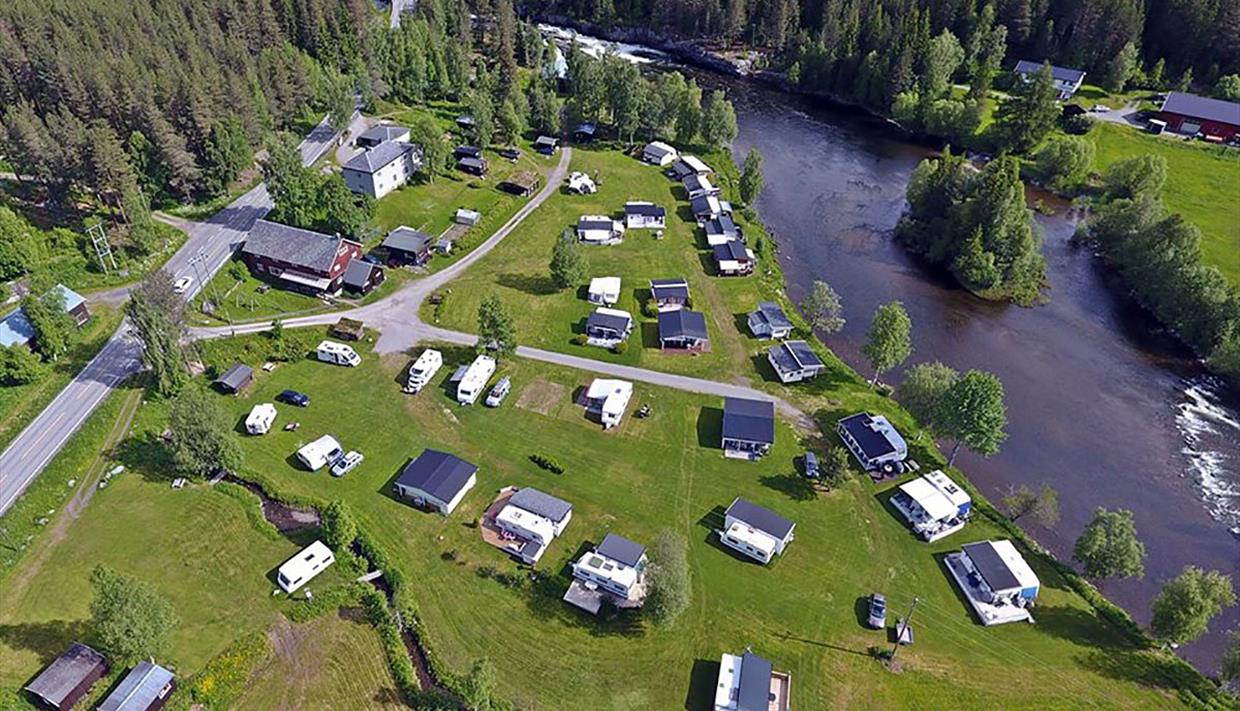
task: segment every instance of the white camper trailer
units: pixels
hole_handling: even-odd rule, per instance
[[[276,409],[272,403],[262,403],[254,406],[245,421],[245,427],[247,432],[252,435],[259,435],[266,434],[270,429],[276,417],[277,413]]]
[[[458,385],[457,392],[458,403],[462,405],[473,405],[484,391],[487,383],[496,370],[496,361],[491,357],[484,355],[479,355],[471,364],[462,377]]]
[[[318,345],[316,352],[318,360],[338,365],[354,367],[361,364],[361,359],[354,349],[346,344],[325,340]]]
[[[406,393],[416,393],[426,386],[443,365],[443,356],[439,351],[432,349],[425,349],[410,367],[406,385],[404,389]]]
[[[307,583],[334,562],[334,553],[321,541],[316,540],[308,546],[279,567],[277,578],[280,587],[289,593],[293,593]]]
[[[316,471],[333,462],[343,454],[343,449],[337,440],[331,435],[325,435],[300,448],[297,453],[298,459],[311,471]]]

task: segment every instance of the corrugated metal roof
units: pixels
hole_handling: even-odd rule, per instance
[[[1232,102],[1180,92],[1170,92],[1160,111],[1178,114],[1192,118],[1215,121],[1240,126],[1240,103]]]
[[[242,248],[242,253],[264,257],[304,267],[313,271],[327,273],[333,263],[342,240],[337,237],[260,219],[249,232]]]

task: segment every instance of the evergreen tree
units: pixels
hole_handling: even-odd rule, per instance
[[[169,427],[172,437],[172,458],[177,471],[186,476],[207,478],[221,470],[234,471],[241,465],[241,453],[237,441],[232,434],[232,417],[217,404],[215,397],[198,387],[187,387],[182,389],[173,401],[169,414]]]
[[[716,90],[711,92],[702,108],[701,117],[701,135],[708,146],[715,148],[727,146],[736,136],[738,132],[737,122],[733,106],[722,91]]]
[[[1055,99],[1057,95],[1053,82],[1050,65],[1045,63],[1041,70],[1027,81],[1017,80],[1009,98],[1002,101],[995,112],[995,125],[1006,146],[1016,151],[1025,152],[1039,143],[1054,127],[1061,112]]]
[[[231,116],[214,124],[205,149],[206,164],[203,182],[205,191],[212,195],[219,195],[227,192],[229,186],[252,161],[253,155],[242,122],[235,116]]]
[[[739,184],[739,188],[742,201],[747,205],[753,205],[764,186],[764,179],[762,165],[762,155],[755,146],[750,149],[745,158]]]
[[[1139,56],[1136,46],[1133,42],[1127,42],[1119,53],[1108,63],[1107,68],[1102,80],[1102,86],[1111,92],[1118,92],[1122,91],[1138,66]]]
[[[554,243],[550,264],[550,271],[552,280],[556,287],[562,290],[574,287],[584,280],[588,266],[585,258],[582,254],[576,240],[561,238]]]
[[[142,362],[151,372],[151,389],[155,394],[166,397],[175,393],[189,380],[181,345],[185,332],[183,299],[174,291],[171,277],[164,270],[156,270],[131,292],[126,312],[142,345]]]
[[[292,135],[283,133],[274,137],[268,147],[268,156],[263,165],[263,175],[273,206],[269,219],[288,224],[295,227],[308,228],[312,226],[318,207],[316,192],[318,177],[303,167],[297,141]]]

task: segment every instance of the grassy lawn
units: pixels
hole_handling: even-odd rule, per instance
[[[408,357],[378,358],[369,353],[355,370],[301,360],[261,375],[246,397],[220,399],[240,419],[251,406],[290,386],[311,394],[315,404],[303,411],[281,407],[280,421],[298,420],[300,431],[243,438],[246,467],[289,494],[350,502],[360,520],[409,572],[425,635],[451,671],[464,672],[475,658],[487,656],[498,666],[502,693],[526,709],[597,708],[601,698],[613,709],[707,709],[721,653],[751,646],[793,676],[793,708],[1061,707],[1070,704],[1115,707],[1174,705],[1153,658],[1133,649],[1040,561],[1034,564],[1044,583],[1036,624],[986,629],[975,623],[941,569],[937,556],[970,541],[999,535],[988,523],[976,522],[962,535],[928,546],[914,540],[884,506],[887,490],[857,480],[828,495],[817,493],[795,475],[793,460],[803,447],[790,427],[780,424],[774,452],[758,464],[724,459],[716,447],[721,405],[717,400],[638,384],[633,407],[648,402],[655,414],[603,433],[572,402],[573,392],[590,380],[587,374],[516,360],[502,364],[516,386],[502,409],[457,408],[442,386],[405,397],[395,382]],[[665,527],[688,537],[694,605],[672,629],[656,631],[633,619],[601,621],[579,613],[559,600],[567,584],[566,564],[610,529],[648,544]],[[479,575],[479,567],[515,572],[518,566],[482,542],[473,524],[499,487],[535,485],[574,503],[574,520],[537,568],[543,577],[514,589]],[[390,497],[391,481],[405,463],[427,446],[442,447],[480,465],[479,483],[450,518],[421,513]],[[712,532],[724,507],[740,494],[796,520],[798,539],[781,559],[766,568],[739,559],[718,546]],[[887,639],[860,626],[860,598],[874,590],[887,592],[895,614],[920,595],[916,646],[901,652],[904,673],[892,674],[866,656],[866,649]],[[295,448],[327,431],[366,454],[364,464],[342,479],[302,471],[289,462]],[[230,362],[247,344],[242,340],[208,344],[208,361]],[[535,452],[568,464],[565,475],[547,475],[527,460]],[[470,354],[451,348],[439,382]]]
[[[222,323],[267,320],[280,316],[305,315],[336,308],[317,298],[275,287],[268,288],[263,294],[259,288],[270,285],[251,273],[239,257],[235,257],[221,269],[193,301],[190,318],[193,322],[205,325],[217,325]],[[205,300],[215,304],[215,309],[209,314],[203,312],[202,307]]]
[[[1205,262],[1219,268],[1233,283],[1240,285],[1240,202],[1236,195],[1236,186],[1240,184],[1240,152],[1234,149],[1150,135],[1127,127],[1098,122],[1090,135],[1097,147],[1095,168],[1100,172],[1115,161],[1145,154],[1162,155],[1168,163],[1168,175],[1164,195],[1165,203],[1170,210],[1181,213],[1200,228],[1203,236],[1202,247]]]

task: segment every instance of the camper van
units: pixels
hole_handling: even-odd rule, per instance
[[[404,391],[408,393],[416,393],[426,386],[442,366],[443,362],[442,354],[438,351],[433,349],[425,349],[409,369],[407,381]]]
[[[321,541],[316,540],[304,549],[280,566],[278,570],[277,580],[282,589],[291,594],[303,586],[334,562],[334,553]]]
[[[343,449],[337,440],[331,435],[325,435],[298,449],[297,458],[311,471],[316,471],[327,465],[331,464],[343,454]]]
[[[338,365],[354,367],[361,363],[361,358],[351,347],[345,344],[326,340],[317,345],[316,353],[318,360]]]
[[[276,417],[277,413],[276,409],[272,403],[262,403],[254,406],[245,421],[245,427],[247,432],[252,435],[259,435],[266,434],[269,430]]]
[[[457,390],[457,400],[462,405],[470,405],[476,402],[485,389],[487,383],[496,370],[496,361],[491,357],[484,355],[479,355],[470,365],[460,380]]]

